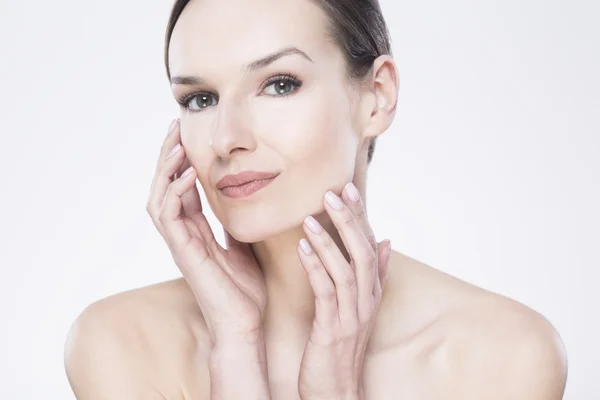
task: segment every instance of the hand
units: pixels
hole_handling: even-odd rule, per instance
[[[249,244],[245,244],[236,240],[224,229],[227,250],[222,248],[216,240],[203,212],[200,198],[196,185],[196,171],[190,166],[181,177],[173,178],[174,174],[181,171],[188,162],[180,142],[180,126],[178,121],[174,121],[162,146],[147,205],[147,210],[154,224],[168,245],[174,260],[193,292],[206,321],[213,346],[219,340],[226,340],[230,342],[252,342],[261,338],[262,323],[267,299],[264,278]],[[174,153],[170,153],[176,145],[180,145]]]
[[[315,317],[311,333],[302,358],[298,386],[301,399],[364,399],[362,379],[364,356],[387,277],[390,248],[389,239],[377,244],[367,219],[365,209],[357,191],[354,203],[349,195],[356,188],[350,183],[343,191],[343,201],[330,191],[325,196],[325,208],[338,231],[351,259],[349,263],[333,240],[314,218],[308,216],[303,227],[310,242],[302,239],[297,249],[299,257],[306,271],[315,295]],[[318,233],[312,231],[311,226],[317,229]]]

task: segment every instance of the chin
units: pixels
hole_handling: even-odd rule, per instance
[[[323,201],[319,193],[326,190],[313,188],[314,193],[298,193],[287,190],[278,195],[265,196],[253,202],[249,202],[236,207],[231,207],[225,204],[218,204],[216,216],[233,238],[243,243],[256,243],[293,231],[299,230],[300,234],[303,234],[302,225],[305,217],[309,215],[315,215],[324,211]]]
[[[282,224],[280,219],[276,224],[274,220],[272,223],[265,222],[259,223],[244,223],[230,224],[227,229],[231,236],[240,242],[245,243],[254,243],[263,241],[269,238],[280,234],[295,228],[297,226],[301,225],[302,221],[296,224]]]
[[[265,234],[259,230],[253,229],[241,229],[239,230],[233,229],[228,231],[232,237],[238,241],[244,243],[253,243],[261,241],[265,239]]]

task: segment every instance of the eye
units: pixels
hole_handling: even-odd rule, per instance
[[[202,92],[200,93],[194,93],[189,95],[182,100],[178,102],[183,106],[189,110],[194,111],[200,111],[208,106],[216,104],[217,100],[215,96],[209,93]],[[197,108],[191,108],[192,104]],[[214,102],[209,101],[214,98]]]
[[[280,75],[270,78],[266,83],[264,89],[269,96],[280,97],[287,96],[302,86],[302,82],[292,75]],[[204,109],[217,104],[218,98],[214,95],[208,92],[195,92],[177,100],[180,105],[190,111],[197,112],[201,111]],[[273,87],[274,88],[270,91],[266,89]]]
[[[273,86],[274,92],[268,93],[269,95],[280,96],[285,96],[291,93],[303,84],[296,78],[292,76],[286,75],[281,75],[269,79],[266,84],[265,90]]]

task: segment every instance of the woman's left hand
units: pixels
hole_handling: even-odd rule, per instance
[[[364,206],[356,187],[351,183],[344,189],[341,199],[330,191],[325,196],[325,208],[338,231],[351,259],[350,264],[330,236],[312,216],[307,217],[303,227],[311,243],[301,239],[297,250],[301,261],[305,268],[315,295],[315,317],[311,333],[302,358],[298,386],[300,397],[304,400],[329,400],[363,399],[363,366],[365,351],[373,326],[387,276],[390,248],[389,239],[377,244],[367,219]]]

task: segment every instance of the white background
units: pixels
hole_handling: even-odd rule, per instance
[[[393,127],[380,138],[369,174],[368,201],[370,220],[378,236],[391,238],[395,249],[456,276],[518,300],[544,314],[560,332],[568,349],[570,369],[565,399],[600,399],[599,255],[600,197],[599,49],[598,2],[545,0],[507,1],[386,0],[381,3],[391,31],[401,82],[398,111]],[[170,121],[179,114],[163,67],[163,39],[171,1],[1,1],[0,6],[1,214],[0,397],[8,399],[73,399],[63,368],[63,346],[68,327],[87,304],[114,293],[178,277],[178,271],[144,208],[160,146]]]

